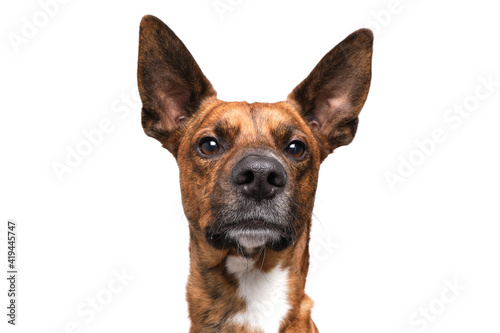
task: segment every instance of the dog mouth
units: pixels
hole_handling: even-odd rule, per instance
[[[206,231],[206,237],[210,244],[215,247],[220,249],[235,248],[243,250],[248,253],[252,253],[257,249],[267,247],[273,250],[278,251],[282,250],[288,246],[293,240],[293,233],[282,226],[275,223],[259,219],[253,219],[231,223],[231,224],[224,227],[220,227],[215,230],[209,227]]]
[[[226,237],[237,241],[239,245],[240,245],[246,249],[253,249],[264,246],[269,243],[277,242],[284,235],[280,232],[274,228],[269,228],[268,223],[260,220],[252,220],[250,221],[246,221],[238,225],[238,227],[227,232]]]
[[[268,248],[275,251],[283,250],[293,243],[296,233],[295,225],[297,216],[295,210],[298,206],[293,200],[289,189],[270,199],[264,199],[257,202],[248,198],[240,193],[229,190],[223,190],[224,186],[217,186],[208,211],[211,218],[209,223],[204,229],[206,239],[210,245],[218,249],[234,249],[238,251],[243,250],[243,253],[252,253],[256,249],[263,249]]]

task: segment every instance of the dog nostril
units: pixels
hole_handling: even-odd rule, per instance
[[[241,184],[246,184],[251,183],[254,179],[254,174],[250,169],[242,174],[242,180]]]
[[[281,187],[285,185],[285,180],[284,176],[274,172],[272,172],[268,175],[267,180],[267,182],[272,185],[277,187]]]
[[[241,185],[247,184],[251,183],[254,179],[254,173],[251,171],[253,170],[248,170],[241,172],[237,173],[233,179],[236,184]]]

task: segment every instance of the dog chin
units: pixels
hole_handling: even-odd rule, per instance
[[[257,229],[253,230],[252,229],[248,230],[232,230],[227,233],[227,237],[237,242],[245,251],[249,252],[253,252],[257,248],[261,248],[269,244],[270,244],[272,248],[272,244],[280,242],[281,235],[274,231],[266,229]]]
[[[286,232],[274,224],[258,220],[252,220],[232,224],[221,229],[219,227],[216,233],[214,229],[209,227],[205,232],[207,241],[214,247],[218,249],[224,249],[233,248],[242,250],[248,254],[254,253],[256,249],[261,249],[265,247],[275,251],[281,251],[288,247],[293,242],[293,235]]]

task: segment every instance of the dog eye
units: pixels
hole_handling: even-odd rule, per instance
[[[300,159],[305,156],[306,148],[305,144],[303,142],[296,140],[294,140],[286,147],[285,152],[291,157],[295,159]]]
[[[205,155],[210,156],[214,155],[219,152],[220,148],[220,147],[216,139],[212,138],[205,138],[200,141],[200,145],[199,148],[201,152]]]

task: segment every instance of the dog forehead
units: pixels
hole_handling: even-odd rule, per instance
[[[200,128],[217,128],[222,127],[235,130],[249,134],[253,132],[257,134],[269,133],[285,126],[291,129],[303,130],[306,125],[297,110],[292,106],[285,102],[271,103],[224,102],[222,102],[209,110],[203,116]]]

